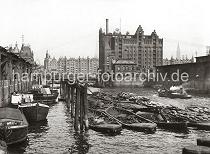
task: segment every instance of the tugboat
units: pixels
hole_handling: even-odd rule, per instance
[[[163,97],[176,98],[184,99],[188,99],[192,98],[192,96],[187,94],[187,92],[183,89],[185,88],[179,87],[171,87],[169,90],[165,88],[161,89],[158,90],[158,93],[159,97]]]

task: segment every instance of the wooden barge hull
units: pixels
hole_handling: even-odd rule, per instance
[[[25,116],[29,123],[30,122],[39,121],[46,120],[46,118],[48,114],[49,110],[49,106],[43,104],[37,103],[33,103],[35,104],[27,105],[21,105],[20,108],[23,112]]]

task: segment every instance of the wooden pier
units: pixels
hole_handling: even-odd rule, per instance
[[[88,130],[88,111],[87,92],[87,84],[84,84],[77,82],[73,84],[68,81],[69,80],[65,80],[60,82],[61,92],[61,100],[65,101],[67,105],[67,107],[70,111],[71,113],[71,117],[74,118],[74,127],[75,131],[81,131]]]

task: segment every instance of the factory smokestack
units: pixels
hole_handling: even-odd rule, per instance
[[[109,25],[109,21],[110,20],[106,19],[106,34],[110,33],[109,32],[109,28],[108,30],[109,26],[108,23]]]

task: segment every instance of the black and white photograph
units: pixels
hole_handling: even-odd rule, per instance
[[[0,154],[210,154],[210,28],[209,11],[210,1],[204,0],[76,0],[1,0],[0,5],[0,133]]]

